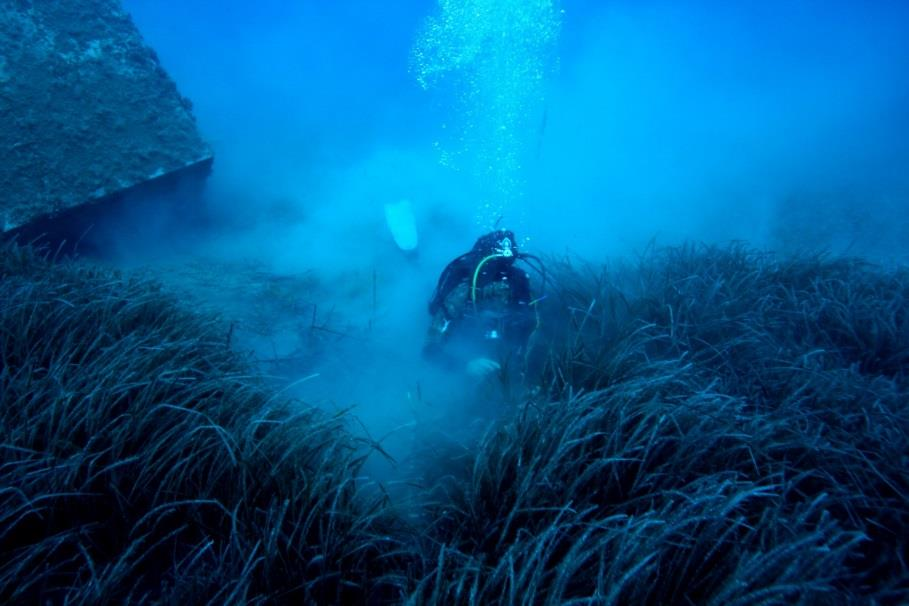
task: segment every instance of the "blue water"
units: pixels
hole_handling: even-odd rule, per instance
[[[200,127],[215,148],[217,163],[210,193],[214,210],[255,224],[268,218],[269,209],[294,207],[324,234],[370,226],[385,200],[412,199],[424,242],[446,241],[439,258],[500,218],[540,248],[576,251],[589,256],[625,253],[656,237],[659,241],[744,239],[773,249],[791,246],[792,209],[836,209],[827,233],[814,233],[812,245],[892,256],[904,255],[905,208],[909,207],[909,111],[909,5],[905,2],[767,2],[763,3],[543,1],[278,2],[125,1],[125,6],[183,93],[194,102]],[[415,54],[435,23],[436,66],[459,53],[461,64],[446,66],[431,87],[423,89]]]
[[[92,262],[51,267],[13,246],[0,251],[0,411],[2,466],[0,601],[123,602],[133,600],[295,603],[553,603],[571,598],[598,603],[909,603],[907,508],[909,315],[909,1],[728,3],[632,0],[219,0],[122,0],[193,110],[216,161],[205,188],[143,188],[95,208],[97,222],[78,232]],[[841,253],[901,267],[842,262]],[[90,41],[84,64],[108,47]],[[832,253],[777,263],[800,251]],[[88,263],[129,269],[110,276]]]
[[[909,10],[907,2],[779,2],[749,3],[562,0],[429,0],[383,3],[362,0],[329,2],[125,0],[124,4],[182,93],[192,100],[199,127],[215,150],[215,166],[203,202],[217,230],[185,234],[200,256],[229,263],[254,261],[276,275],[314,276],[313,319],[344,336],[323,349],[313,349],[306,332],[285,331],[245,344],[263,357],[308,357],[291,379],[318,374],[297,392],[308,401],[358,406],[357,413],[377,436],[413,421],[413,400],[451,392],[444,378],[431,382],[420,369],[419,353],[429,320],[425,306],[441,269],[495,224],[514,230],[522,250],[545,256],[572,254],[590,261],[635,254],[651,243],[746,241],[751,247],[789,252],[822,250],[904,263],[909,259]],[[384,205],[409,200],[418,233],[417,255],[399,252],[385,222]],[[290,325],[311,322],[292,317],[274,320]]]

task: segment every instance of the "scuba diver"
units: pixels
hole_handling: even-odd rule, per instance
[[[464,368],[470,375],[481,376],[497,370],[515,359],[522,362],[527,353],[528,342],[538,323],[535,302],[531,299],[530,275],[515,265],[518,260],[545,276],[541,262],[537,257],[518,251],[513,231],[498,229],[479,238],[471,250],[450,262],[443,270],[429,304],[429,312],[432,318],[423,350],[424,356],[452,368]]]

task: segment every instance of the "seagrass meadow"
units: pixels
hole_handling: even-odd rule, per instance
[[[484,435],[409,507],[409,515],[362,467],[379,447],[358,433],[350,414],[332,414],[283,396],[248,357],[233,350],[225,326],[215,317],[191,311],[160,283],[9,243],[0,249],[0,600],[4,603],[115,604],[146,603],[187,604],[897,604],[909,602],[909,271],[854,259],[774,256],[741,245],[652,248],[636,259],[602,266],[552,258],[537,344],[545,353],[526,395],[510,404]]]

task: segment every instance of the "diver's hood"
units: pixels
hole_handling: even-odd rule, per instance
[[[517,255],[518,251],[514,234],[511,230],[499,229],[480,237],[473,246],[472,252],[483,257],[496,256],[513,260]]]

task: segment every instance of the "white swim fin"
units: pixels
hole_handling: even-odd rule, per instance
[[[416,249],[418,244],[418,237],[415,219],[412,206],[409,200],[403,199],[395,203],[386,203],[384,207],[386,222],[388,227],[397,246],[404,251],[412,251]]]

